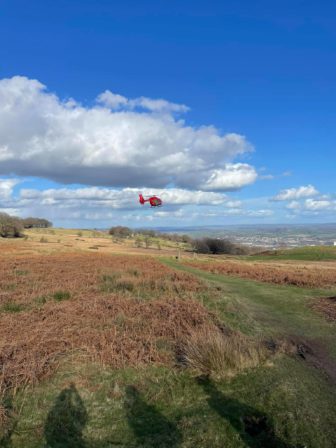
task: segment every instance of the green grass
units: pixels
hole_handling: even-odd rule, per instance
[[[46,296],[39,296],[35,298],[34,297],[33,301],[36,305],[41,306],[45,304],[48,300],[48,297]]]
[[[24,276],[28,274],[30,272],[26,270],[16,270],[14,271],[15,275],[20,276]]]
[[[286,447],[303,446],[332,448],[335,434],[334,423],[336,416],[334,401],[336,397],[330,390],[321,376],[305,368],[304,364],[291,359],[278,359],[274,368],[259,368],[225,382],[203,381],[194,377],[186,370],[175,371],[167,368],[153,366],[142,369],[125,369],[119,370],[103,369],[93,365],[65,364],[51,380],[42,383],[33,389],[28,389],[15,397],[14,404],[21,412],[11,439],[11,448],[31,448],[49,446],[100,448],[115,447],[160,447],[164,448],[183,447],[243,448],[247,446],[274,447]],[[261,421],[266,430],[259,437],[259,446],[244,429],[243,418],[253,422]],[[321,400],[325,406],[320,407]]]
[[[71,296],[70,292],[66,291],[55,291],[52,296],[55,301],[61,301],[68,300],[72,297]]]
[[[168,265],[194,274],[208,282],[220,292],[214,294],[211,289],[200,298],[206,306],[217,313],[223,321],[228,323],[233,327],[252,335],[262,335],[266,337],[277,337],[289,335],[313,339],[323,339],[324,345],[327,345],[336,360],[336,339],[335,324],[328,322],[321,316],[312,310],[310,305],[319,297],[336,295],[336,290],[307,289],[293,286],[269,284],[235,277],[209,273],[166,259],[165,261]]]
[[[1,311],[8,313],[17,313],[25,310],[26,308],[27,307],[23,304],[19,304],[14,302],[6,302],[8,303],[4,303],[1,307]]]
[[[247,257],[248,259],[255,260],[265,260],[263,261],[272,260],[291,260],[314,261],[329,261],[336,260],[336,247],[332,246],[311,246],[309,247],[300,247],[291,249],[270,251],[269,253],[260,255],[256,255]]]
[[[134,283],[127,279],[121,278],[121,273],[114,273],[110,274],[104,274],[102,277],[102,281],[101,288],[103,292],[110,293],[118,293],[132,292],[134,289]]]
[[[22,390],[12,399],[12,406],[16,412],[12,421],[14,429],[0,444],[14,448],[60,447],[95,448],[121,447],[126,448],[203,448],[286,447],[333,448],[336,437],[336,386],[323,372],[299,357],[277,354],[267,363],[229,379],[217,380],[197,377],[188,369],[150,365],[137,368],[114,369],[87,363],[75,357],[62,361],[57,372],[36,386]],[[169,266],[189,272],[204,282],[204,290],[194,296],[213,312],[223,324],[252,336],[265,338],[298,337],[322,342],[327,355],[336,360],[336,327],[312,310],[309,305],[318,296],[335,294],[335,291],[315,290],[269,284],[203,272],[169,259],[161,259]],[[117,277],[112,274],[101,278],[107,289],[114,289]],[[123,315],[118,315],[115,320],[118,325],[123,325]]]

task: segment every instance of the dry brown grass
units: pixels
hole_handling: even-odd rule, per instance
[[[25,230],[26,238],[8,239],[0,238],[0,254],[17,255],[36,255],[65,253],[82,252],[91,252],[96,251],[104,254],[149,255],[155,256],[160,255],[175,256],[177,253],[177,247],[176,243],[161,241],[160,245],[161,249],[159,251],[156,243],[147,249],[143,247],[137,247],[134,239],[113,239],[105,233],[101,232],[82,230],[84,231],[60,229],[30,229]],[[78,237],[78,233],[83,233],[83,237]]]
[[[199,373],[205,375],[213,375],[219,377],[231,376],[245,369],[258,366],[262,361],[266,359],[266,353],[265,346],[258,342],[250,339],[242,334],[237,332],[229,331],[223,332],[219,328],[212,326],[204,326],[203,328],[191,331],[183,346],[183,352],[185,360],[188,365]]]
[[[0,395],[28,384],[35,384],[42,378],[53,373],[61,361],[70,356],[115,367],[138,366],[154,363],[174,366],[176,362],[176,348],[183,346],[188,365],[201,371],[227,375],[258,364],[261,356],[259,347],[241,335],[232,333],[224,334],[219,328],[215,318],[195,298],[204,291],[205,285],[190,274],[170,269],[153,257],[99,254],[95,253],[62,253],[46,255],[18,255],[14,252],[0,256]],[[5,409],[0,407],[0,421],[6,419]]]
[[[225,260],[225,262],[221,261],[209,261],[205,262],[199,261],[188,261],[187,264],[198,269],[204,270],[212,273],[230,275],[271,283],[295,285],[296,286],[313,288],[316,287],[331,287],[336,285],[336,263],[320,263],[320,266],[308,263],[304,264],[290,263],[282,264],[258,262],[250,262]]]
[[[68,291],[73,299],[101,296],[109,292],[127,292],[127,284],[133,295],[139,296],[148,294],[155,297],[169,296],[187,296],[203,287],[195,278],[185,273],[176,272],[163,265],[152,257],[134,256],[130,257],[119,255],[110,256],[102,254],[76,253],[65,253],[46,256],[20,256],[0,257],[0,307],[8,302],[26,305],[32,305],[41,298],[48,299],[58,291]]]
[[[317,298],[311,307],[315,310],[324,315],[327,320],[332,322],[336,322],[336,296],[331,296],[333,297],[327,297]]]
[[[50,256],[0,257],[0,392],[38,382],[43,377],[53,372],[62,358],[71,354],[114,367],[133,366],[149,363],[174,364],[174,346],[193,329],[215,325],[206,309],[191,297],[205,287],[190,274],[174,271],[150,257],[109,256],[100,254],[64,254]]]
[[[143,301],[135,299],[127,299],[114,295],[108,297],[98,298],[92,297],[82,301],[70,301],[59,303],[47,303],[43,309],[2,316],[0,324],[0,360],[1,370],[0,381],[7,387],[15,387],[26,384],[34,384],[43,376],[53,371],[61,357],[74,352],[85,355],[91,360],[115,367],[134,366],[152,362],[159,363],[173,363],[173,345],[192,329],[199,328],[211,324],[208,312],[197,302],[190,300],[171,299],[151,301]],[[167,349],[160,348],[160,341],[166,343]]]

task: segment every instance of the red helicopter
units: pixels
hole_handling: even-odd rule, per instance
[[[147,199],[144,198],[142,194],[139,194],[139,200],[140,204],[144,205],[146,203],[144,202],[149,202],[151,207],[155,207],[162,206],[162,200],[156,196],[153,196]]]

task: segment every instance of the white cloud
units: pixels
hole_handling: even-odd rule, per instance
[[[22,189],[20,192],[20,204],[25,205],[38,203],[45,206],[52,206],[56,204],[63,208],[84,205],[88,207],[107,207],[112,209],[139,208],[138,196],[140,189],[128,188],[117,190],[97,187],[75,188],[74,189],[66,188],[41,190],[31,189]],[[157,195],[163,200],[164,205],[217,205],[224,204],[227,200],[227,195],[220,193],[211,192],[193,191],[173,188],[164,190],[154,189],[142,189],[141,191],[144,196]]]
[[[297,210],[301,208],[301,206],[300,202],[296,201],[291,201],[290,203],[286,205],[286,208],[290,210]]]
[[[255,218],[262,217],[268,217],[273,215],[274,213],[272,210],[268,209],[260,209],[252,210],[254,209],[233,208],[229,208],[222,211],[210,211],[206,213],[206,216],[221,217],[229,216],[252,217],[257,217]]]
[[[115,94],[108,90],[97,96],[97,102],[113,110],[118,109],[133,110],[139,108],[145,109],[149,111],[156,112],[172,113],[176,112],[183,113],[188,111],[190,109],[188,107],[182,104],[178,104],[167,101],[163,99],[153,99],[146,97],[141,97],[133,99],[129,99],[125,97],[118,94]]]
[[[304,208],[307,210],[317,211],[320,210],[327,210],[336,209],[336,202],[334,201],[325,200],[321,199],[314,199],[310,198],[306,200],[305,199]]]
[[[236,190],[246,185],[253,183],[257,179],[257,174],[254,168],[249,165],[240,163],[234,164],[227,164],[224,169],[215,169],[212,173],[209,178],[201,187],[205,190]]]
[[[304,200],[298,201],[292,201],[285,207],[290,210],[295,216],[302,215],[317,215],[333,213],[336,211],[336,201],[332,199],[329,195],[322,195],[316,198],[308,198]]]
[[[298,188],[293,188],[281,190],[279,194],[274,197],[273,200],[278,201],[293,200],[307,197],[314,196],[318,194],[318,192],[315,187],[311,185],[306,185],[308,186],[302,186]]]
[[[12,216],[15,216],[19,214],[19,210],[14,208],[6,208],[0,207],[0,213],[5,213]]]
[[[254,217],[268,217],[273,215],[274,214],[273,210],[267,209],[262,209],[258,210],[249,210],[245,213],[249,216]]]
[[[127,105],[128,101],[129,100],[125,97],[118,94],[115,94],[108,90],[106,90],[106,91],[100,94],[97,98],[97,102],[102,104],[112,109],[118,109],[122,107]]]
[[[247,164],[234,163],[235,158],[251,151],[252,147],[244,136],[232,133],[223,135],[213,126],[193,127],[174,117],[173,112],[186,112],[188,107],[160,99],[156,100],[144,97],[131,99],[106,91],[98,96],[99,105],[85,108],[74,100],[63,101],[54,94],[49,93],[39,81],[17,76],[10,79],[0,79],[0,173],[5,175],[11,173],[49,178],[61,182],[120,187],[133,187],[144,186],[160,188],[173,184],[177,187],[186,189],[229,190],[238,189],[255,181],[257,176],[253,167]]]
[[[232,200],[234,201],[229,201],[225,203],[225,206],[231,208],[240,208],[242,206],[242,202],[239,200]]]
[[[11,198],[13,192],[13,188],[18,184],[21,182],[17,179],[0,179],[0,202],[5,199],[7,199]]]

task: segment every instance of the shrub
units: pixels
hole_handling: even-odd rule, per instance
[[[132,235],[132,230],[127,227],[121,226],[117,226],[110,228],[109,233],[110,235],[121,238],[126,238]]]
[[[248,249],[237,245],[228,240],[224,239],[214,238],[204,238],[202,239],[194,240],[192,244],[194,251],[198,253],[209,254],[221,254],[242,255],[248,253]]]
[[[142,240],[140,238],[136,238],[135,241],[135,247],[142,247]]]
[[[210,249],[209,247],[204,240],[194,240],[193,243],[193,248],[195,252],[199,253],[208,254],[210,253]]]
[[[144,240],[145,244],[145,248],[148,249],[152,243],[152,240],[148,237],[146,236]]]
[[[0,213],[0,236],[6,238],[8,238],[21,237],[22,235],[23,226],[21,221],[19,218],[13,217],[9,215],[4,213]]]

